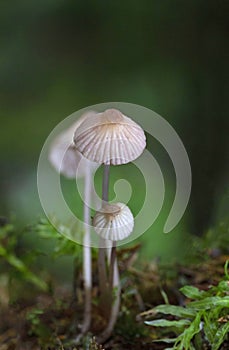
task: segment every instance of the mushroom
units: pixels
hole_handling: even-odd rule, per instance
[[[93,225],[95,230],[98,235],[105,239],[111,240],[114,244],[111,252],[110,263],[110,277],[109,282],[112,291],[114,287],[117,289],[116,294],[116,298],[111,309],[109,321],[106,328],[100,336],[99,342],[104,342],[111,334],[117,318],[119,310],[120,298],[120,288],[118,268],[117,263],[115,246],[115,242],[122,240],[126,238],[132,233],[134,226],[134,218],[132,213],[128,207],[123,203],[104,203],[102,207],[96,213],[93,219]]]
[[[146,138],[142,128],[130,118],[126,116],[116,109],[108,109],[103,112],[96,114],[94,118],[87,118],[77,129],[74,135],[74,142],[77,149],[85,157],[90,160],[104,165],[102,198],[103,202],[102,211],[107,210],[108,206],[109,174],[109,169],[110,165],[119,165],[128,163],[138,158],[142,153],[146,146]],[[111,252],[110,265],[110,279],[111,285],[116,291],[116,298],[111,309],[111,315],[107,327],[102,334],[100,340],[103,341],[109,337],[112,331],[118,315],[120,300],[120,290],[119,275],[116,254],[116,246],[114,239]],[[106,295],[105,287],[107,278],[106,277],[105,254],[104,248],[100,248],[98,262],[101,298],[102,301]],[[110,239],[112,235],[112,229],[107,231],[106,227],[98,227],[98,219],[101,225],[105,217],[100,215],[105,213],[100,210],[94,217],[93,222],[98,233],[100,232],[100,246],[106,246],[105,242],[108,237],[105,237],[108,231]],[[119,215],[116,216],[114,222],[118,219]]]
[[[65,176],[66,178],[73,179],[77,176],[78,177],[85,177],[87,169],[88,166],[95,169],[97,166],[96,164],[89,161],[84,157],[83,157],[81,153],[77,151],[73,141],[74,132],[86,118],[95,116],[95,112],[91,111],[83,114],[75,123],[56,137],[51,145],[49,155],[49,160],[50,162],[57,172]]]
[[[89,329],[91,320],[91,299],[92,277],[91,259],[90,236],[90,204],[91,182],[91,172],[95,170],[98,166],[84,157],[81,153],[77,151],[73,141],[73,136],[75,131],[85,119],[95,116],[95,112],[87,112],[80,117],[72,126],[58,136],[51,145],[49,156],[49,160],[57,172],[58,172],[70,179],[78,177],[84,177],[84,216],[85,230],[83,244],[83,275],[85,295],[85,304],[83,325],[80,332],[85,333]]]
[[[97,234],[103,238],[113,241],[118,241],[122,240],[126,238],[130,235],[133,230],[134,224],[134,219],[133,215],[128,207],[123,203],[114,203],[110,204],[106,202],[96,213],[93,219],[93,225]]]
[[[74,142],[78,151],[83,154],[83,156],[92,161],[100,164],[115,165],[126,164],[138,158],[146,147],[146,140],[144,132],[142,128],[130,118],[124,115],[119,111],[115,109],[109,109],[104,112],[96,114],[95,118],[87,118],[77,129],[74,136]]]

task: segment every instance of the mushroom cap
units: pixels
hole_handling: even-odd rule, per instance
[[[130,235],[133,230],[134,226],[134,218],[132,213],[128,207],[123,203],[113,203],[111,204],[107,203],[102,206],[102,208],[97,211],[93,219],[93,225],[95,230],[98,235],[105,239],[113,241],[117,241],[122,240],[126,238]]]
[[[75,131],[79,126],[87,117],[91,117],[95,115],[95,112],[87,112],[80,117],[72,126],[63,132],[55,138],[50,148],[49,156],[49,160],[57,172],[62,174],[69,179],[77,177],[83,177],[85,174],[85,170],[87,166],[91,166],[94,170],[98,164],[91,162],[82,155],[76,148],[73,142],[73,137]]]
[[[74,142],[77,149],[83,156],[92,161],[101,164],[111,164],[116,165],[128,163],[134,160],[140,156],[146,146],[146,138],[143,129],[138,124],[128,117],[122,114],[119,110],[113,109],[109,109],[101,113],[96,114],[93,118],[87,118],[77,129],[74,135]]]

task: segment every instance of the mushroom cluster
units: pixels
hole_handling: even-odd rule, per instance
[[[85,192],[84,219],[85,225],[83,270],[85,294],[85,306],[84,319],[81,331],[82,335],[89,330],[91,321],[91,292],[92,282],[90,240],[90,207],[88,206],[91,188],[91,174],[94,169],[100,165],[104,166],[102,193],[102,201],[100,209],[97,210],[92,220],[92,224],[99,237],[98,270],[99,275],[100,305],[101,311],[107,319],[107,325],[98,340],[103,343],[111,334],[118,316],[120,304],[120,292],[121,292],[117,259],[116,248],[117,241],[120,241],[130,236],[134,228],[134,217],[129,207],[123,203],[109,203],[108,192],[109,194],[109,174],[111,165],[120,165],[129,163],[138,158],[142,153],[146,146],[146,138],[143,129],[134,121],[116,109],[108,109],[101,113],[89,112],[84,114],[73,126],[57,137],[51,147],[49,158],[51,163],[58,172],[69,178],[75,178],[76,174],[85,178]],[[111,250],[107,249],[107,242],[112,244]],[[109,265],[108,272],[107,274],[107,265]]]
[[[109,169],[110,165],[119,165],[131,162],[139,157],[146,147],[146,138],[143,129],[130,118],[126,116],[116,109],[109,109],[97,114],[92,118],[86,118],[75,131],[74,138],[74,142],[77,150],[86,158],[91,161],[104,165],[102,202],[102,206],[96,213],[93,219],[93,225],[97,233],[100,237],[100,244],[98,264],[101,299],[100,304],[105,314],[109,313],[107,326],[99,338],[102,343],[110,336],[118,316],[120,300],[120,287],[119,276],[116,252],[116,242],[128,237],[132,233],[134,226],[134,218],[129,208],[124,203],[115,203],[109,204],[109,200],[108,196],[109,190]],[[110,274],[109,279],[106,275],[105,250],[106,240],[110,240],[113,243],[110,257],[107,258],[110,260],[109,270]],[[110,289],[110,299],[106,297]],[[114,294],[114,300],[111,299]],[[108,309],[111,304],[111,310]]]

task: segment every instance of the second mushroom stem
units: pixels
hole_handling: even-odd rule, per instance
[[[100,292],[101,293],[100,298],[100,305],[105,316],[109,317],[107,304],[109,296],[109,292],[108,288],[109,288],[107,275],[106,262],[106,243],[105,239],[101,238],[100,239],[99,243],[98,262],[99,286]],[[102,199],[103,203],[104,203],[108,202],[109,190],[109,179],[110,165],[104,165],[102,189]]]
[[[90,327],[91,319],[91,300],[92,278],[91,256],[90,237],[90,213],[91,191],[91,172],[90,165],[87,163],[86,168],[84,188],[84,229],[83,252],[83,275],[84,283],[85,297],[84,318],[82,327],[81,332],[86,333]]]
[[[113,243],[109,259],[110,260],[109,273],[110,271],[109,278],[109,282],[107,279],[108,286],[108,292],[110,293],[111,303],[111,309],[107,306],[110,312],[107,326],[100,336],[100,341],[103,342],[110,337],[117,319],[119,311],[120,303],[120,283],[118,267],[116,252],[116,245],[114,241]],[[109,165],[104,165],[103,186],[103,202],[108,202],[109,184]],[[105,265],[105,249],[101,249],[104,251],[104,267]],[[107,278],[107,273],[105,277]],[[106,268],[105,271],[106,274]]]

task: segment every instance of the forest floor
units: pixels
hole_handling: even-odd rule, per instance
[[[0,350],[76,350],[87,349],[91,350],[102,349],[122,350],[126,349],[137,350],[160,350],[168,348],[164,343],[152,341],[161,337],[161,329],[145,325],[144,321],[148,318],[144,312],[151,309],[157,305],[165,303],[166,297],[171,305],[184,305],[186,301],[178,289],[184,285],[191,285],[206,291],[210,285],[216,285],[224,275],[224,265],[229,256],[218,254],[214,256],[209,253],[209,257],[200,263],[191,264],[184,266],[176,264],[172,266],[161,266],[154,262],[139,268],[132,264],[137,250],[130,251],[126,250],[123,254],[126,260],[122,258],[120,268],[122,280],[122,293],[120,315],[111,338],[101,345],[97,344],[93,336],[99,333],[106,324],[97,305],[98,289],[95,281],[92,295],[93,299],[92,326],[89,334],[84,337],[80,344],[72,345],[71,341],[80,331],[80,326],[83,316],[84,297],[81,281],[77,286],[74,297],[71,289],[66,287],[53,285],[48,293],[41,293],[26,284],[24,293],[15,301],[8,303],[7,295],[4,302],[5,289],[1,286],[0,295],[1,306],[0,315]],[[220,349],[229,349],[229,344],[225,341]],[[203,349],[211,349],[208,345],[203,343]]]

